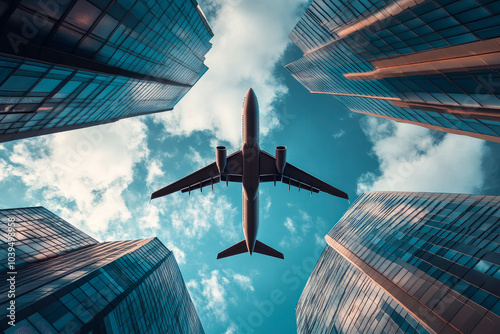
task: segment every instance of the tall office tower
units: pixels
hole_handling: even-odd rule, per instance
[[[171,110],[205,72],[204,57],[211,47],[212,31],[202,11],[195,0],[100,0],[30,1],[0,0],[0,142],[97,125],[112,122],[123,118]]]
[[[312,93],[332,94],[353,111],[406,123],[415,124],[431,129],[471,136],[500,143],[500,2],[493,0],[404,0],[382,1],[340,0],[315,0],[288,37],[305,53],[302,58],[286,66],[292,75]]]
[[[500,327],[500,197],[489,196],[431,193],[370,192],[362,194],[325,237],[327,245],[311,275],[296,307],[298,333],[496,333]]]
[[[3,283],[6,275],[10,286],[9,291],[0,295],[0,332],[7,333],[184,333],[204,333],[202,326],[173,255],[157,238],[130,241],[98,242],[42,207],[0,210],[0,225],[5,233],[0,239],[2,261],[10,266],[1,269]],[[11,246],[7,237],[10,226],[14,237],[14,251],[15,261],[10,268],[11,258],[7,258],[7,251]],[[15,326],[9,324],[13,319]]]

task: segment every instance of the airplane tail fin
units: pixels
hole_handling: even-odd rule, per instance
[[[254,252],[282,259],[284,259],[284,255],[280,252],[261,242],[257,240],[256,241]]]
[[[217,259],[223,258],[243,253],[248,252],[247,246],[245,240],[243,240],[224,250],[217,255]]]
[[[217,254],[217,259],[219,259],[244,253],[248,252],[246,242],[247,241],[243,240]],[[276,257],[276,258],[285,259],[282,253],[276,250],[257,240],[254,248],[254,252],[269,256]]]

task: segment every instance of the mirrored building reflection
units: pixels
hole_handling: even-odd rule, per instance
[[[379,192],[368,192],[359,197],[325,237],[327,244],[310,277],[296,307],[298,333],[495,333],[500,327],[500,197],[490,196],[429,193]]]
[[[171,110],[208,69],[204,64],[205,55],[211,47],[210,40],[214,35],[196,0],[178,1],[107,0],[29,1],[0,0],[0,142],[108,123],[124,118]]]
[[[9,333],[204,333],[202,326],[173,254],[157,238],[124,241],[98,242],[42,207],[0,210],[0,224],[3,231],[7,231],[9,222],[14,222],[15,238],[15,267],[2,268],[2,280],[15,276],[15,297],[10,296],[6,293],[0,294],[0,332]],[[15,300],[15,326],[10,325],[8,315],[11,300]],[[8,240],[2,236],[0,244],[2,248],[2,260],[7,263]]]
[[[293,76],[312,93],[332,94],[346,105],[351,111],[421,126],[431,129],[475,137],[500,143],[500,6],[498,1],[490,0],[479,1],[469,0],[438,0],[352,1],[314,0],[289,36],[292,41],[303,51],[304,57],[285,66]]]

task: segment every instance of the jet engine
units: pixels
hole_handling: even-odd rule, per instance
[[[286,164],[286,149],[288,149],[284,146],[277,146],[276,149],[276,155],[275,153],[276,161],[276,167],[279,173],[282,175]]]
[[[216,164],[218,168],[219,173],[225,172],[224,171],[226,166],[227,158],[227,150],[225,146],[217,146],[216,151]]]

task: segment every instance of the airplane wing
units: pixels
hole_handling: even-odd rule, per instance
[[[308,191],[318,193],[321,191],[342,198],[348,199],[348,195],[344,192],[313,176],[287,162],[282,175],[277,172],[275,157],[266,152],[261,150],[259,158],[260,160],[260,182],[272,182],[281,181],[291,186],[297,187]]]
[[[179,191],[183,192],[188,192],[208,186],[210,186],[221,181],[232,182],[242,182],[242,153],[241,150],[232,154],[227,157],[226,168],[224,173],[220,175],[215,161],[210,164],[183,178],[155,192],[151,195],[151,199],[161,197]]]

